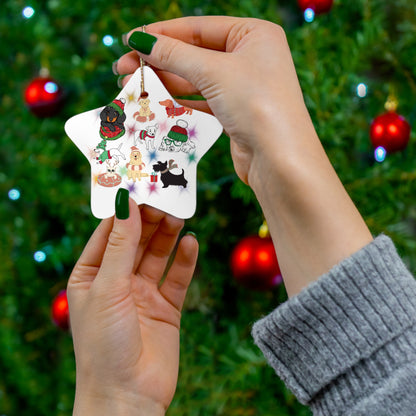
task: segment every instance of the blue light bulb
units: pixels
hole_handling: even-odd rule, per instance
[[[19,199],[21,195],[20,191],[19,190],[14,188],[9,191],[8,194],[9,199],[15,201]]]
[[[374,152],[374,156],[376,161],[381,163],[382,162],[385,160],[387,153],[387,151],[381,146],[380,146],[376,148]]]
[[[313,9],[309,8],[307,8],[304,12],[304,17],[305,21],[309,23],[313,21],[315,17],[315,13]]]
[[[34,260],[39,263],[44,262],[46,259],[46,253],[40,250],[34,253]]]
[[[49,81],[44,86],[45,91],[51,94],[52,94],[58,91],[59,87],[58,86],[55,82]]]

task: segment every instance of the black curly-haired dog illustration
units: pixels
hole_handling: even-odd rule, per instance
[[[167,161],[163,162],[159,161],[153,165],[153,171],[161,173],[161,180],[163,184],[163,188],[166,188],[171,185],[187,187],[187,181],[184,176],[184,169],[182,169],[182,173],[178,175],[172,174],[170,171],[171,169],[178,168],[178,165],[174,163],[174,160],[169,160],[169,166]]]
[[[103,139],[108,140],[115,140],[119,138],[124,135],[125,131],[124,122],[126,119],[126,115],[124,112],[124,108],[125,100],[122,98],[116,99],[105,107],[100,114],[101,123],[100,124],[100,135]]]

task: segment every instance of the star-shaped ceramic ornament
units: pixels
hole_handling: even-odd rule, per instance
[[[144,65],[143,73],[138,69],[115,99],[104,107],[82,113],[71,118],[65,124],[66,133],[89,161],[91,165],[91,206],[93,215],[99,218],[108,218],[115,214],[115,198],[119,188],[126,188],[137,204],[147,204],[179,218],[189,218],[195,213],[197,184],[196,176],[197,164],[222,133],[223,128],[217,119],[209,114],[182,106],[176,103],[152,69]],[[145,86],[145,93],[141,85],[142,78]]]

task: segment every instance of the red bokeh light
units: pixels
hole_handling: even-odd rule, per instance
[[[34,114],[39,117],[46,117],[54,115],[62,108],[63,94],[61,89],[54,79],[47,77],[37,77],[27,87],[24,94],[25,103]]]
[[[52,303],[51,312],[53,322],[59,327],[63,329],[69,329],[69,311],[66,290],[62,290],[54,299]]]
[[[240,241],[234,249],[231,255],[231,269],[235,279],[244,286],[254,289],[262,290],[269,289],[273,287],[282,281],[281,274],[276,255],[273,243],[271,238],[261,238],[257,236],[249,236]]]
[[[406,147],[410,138],[411,126],[405,119],[405,118],[393,111],[389,111],[389,112],[382,114],[374,119],[370,128],[370,138],[374,148],[381,146],[385,149],[387,153],[391,153],[402,150]]]
[[[298,0],[298,4],[302,11],[304,11],[308,8],[314,10],[315,14],[319,14],[326,13],[330,11],[333,5],[333,0]]]

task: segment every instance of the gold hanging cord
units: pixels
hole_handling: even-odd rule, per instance
[[[145,92],[144,83],[144,68],[145,62],[140,56],[141,79],[141,92],[140,97],[143,97],[149,95]],[[145,26],[146,25],[142,26],[142,32],[145,33]]]

